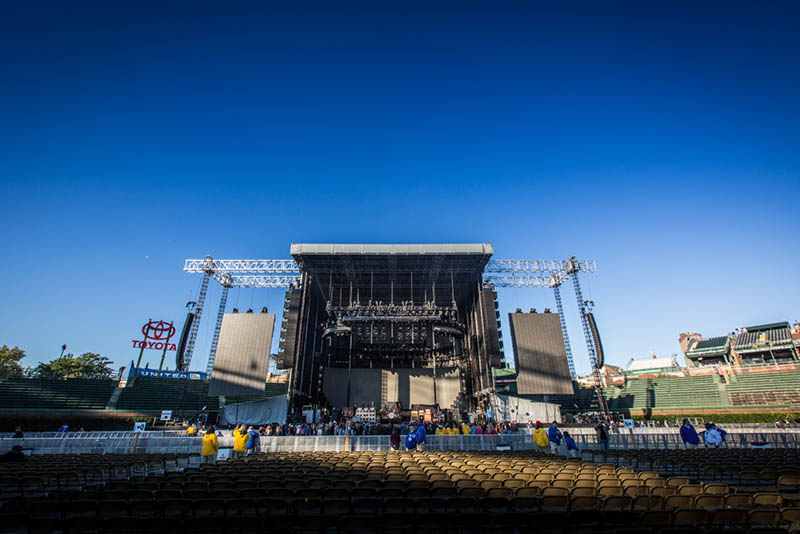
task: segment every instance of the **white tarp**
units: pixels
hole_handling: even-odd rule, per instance
[[[560,406],[556,404],[543,402],[537,402],[514,396],[500,395],[495,395],[493,404],[496,408],[495,417],[496,421],[516,421],[520,423],[525,423],[538,420],[547,422],[556,421],[561,421]]]
[[[288,399],[286,395],[256,401],[225,405],[220,408],[220,424],[225,425],[243,424],[250,425],[258,425],[274,423],[285,424],[288,407]]]

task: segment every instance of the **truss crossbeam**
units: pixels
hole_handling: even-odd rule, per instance
[[[299,274],[299,269],[297,263],[292,259],[189,259],[185,260],[184,270],[191,273],[207,272],[209,269],[215,272],[238,273],[261,273],[278,274],[282,273],[293,274]]]
[[[566,271],[567,262],[559,260],[541,260],[519,259],[493,259],[488,262],[485,271],[487,273],[518,273],[549,274],[562,272]],[[596,265],[594,260],[582,260],[576,262],[581,272],[588,273],[592,273],[596,272]]]
[[[230,287],[245,288],[286,288],[299,285],[301,278],[299,274],[297,275],[240,275],[230,276]]]
[[[531,287],[535,288],[542,287],[551,287],[550,276],[538,276],[527,274],[503,274],[487,273],[484,277],[485,281],[491,282],[496,287],[518,287],[516,288]]]

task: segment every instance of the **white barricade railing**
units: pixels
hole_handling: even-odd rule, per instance
[[[65,433],[53,432],[24,432],[24,438],[52,438],[69,439],[76,438],[80,439],[93,438],[111,438],[115,439],[135,436],[137,432],[131,431],[94,431],[90,432],[69,432]],[[152,437],[162,436],[166,437],[179,436],[186,432],[183,430],[171,430],[167,431],[147,431],[137,433],[144,435]],[[13,437],[13,433],[9,432],[7,433],[0,433],[0,439]]]
[[[123,453],[200,453],[202,438],[151,433],[117,435],[113,433],[86,433],[67,439],[60,437],[27,437],[19,439],[0,438],[0,454],[18,444],[35,454],[100,454]],[[266,436],[259,439],[258,452],[341,451],[390,451],[389,435],[371,436]],[[428,450],[455,450],[486,451],[509,447],[513,450],[538,450],[529,431],[513,434],[428,436],[424,448]],[[669,449],[682,448],[683,444],[677,431],[656,433],[623,431],[609,434],[609,450],[641,449]],[[800,448],[800,432],[794,431],[775,432],[766,430],[755,432],[729,431],[725,440],[725,447],[750,447],[757,443],[777,448]],[[581,450],[600,449],[595,432],[579,433],[570,428],[571,435]],[[233,447],[233,439],[227,431],[225,436],[219,437],[220,448]],[[401,450],[406,450],[403,445],[405,436],[401,436]]]

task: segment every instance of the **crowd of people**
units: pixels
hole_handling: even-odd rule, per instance
[[[357,422],[343,420],[339,422],[319,423],[282,424],[276,423],[260,426],[253,430],[260,436],[343,436],[347,434],[352,436],[391,435],[394,428],[399,428],[401,433],[406,433],[409,424],[388,424]],[[423,425],[428,434],[441,435],[448,435],[471,434],[476,435],[489,434],[505,434],[525,432],[525,428],[533,428],[533,423],[519,425],[517,422],[482,423],[449,423],[415,422],[415,426]],[[203,435],[206,430],[205,426],[198,426],[193,423],[185,430],[188,436]]]

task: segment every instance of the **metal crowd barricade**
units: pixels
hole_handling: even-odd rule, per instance
[[[200,453],[201,438],[155,432],[93,432],[89,433],[71,433],[65,437],[35,437],[27,435],[20,439],[0,437],[0,454],[18,444],[35,454],[125,454],[133,452],[142,453]],[[372,436],[266,436],[259,439],[259,452],[337,451],[390,451],[389,435]],[[424,447],[428,450],[457,451],[488,451],[508,447],[512,450],[538,450],[529,431],[512,434],[456,435],[429,435]],[[650,449],[676,449],[684,447],[676,428],[661,433],[624,431],[609,434],[609,450]],[[759,429],[753,432],[734,430],[728,432],[724,446],[744,448],[761,445],[776,448],[800,448],[800,431],[794,429],[778,432]],[[595,432],[579,432],[569,429],[570,433],[581,451],[600,450]],[[218,440],[221,448],[233,447],[233,438],[228,432]]]

